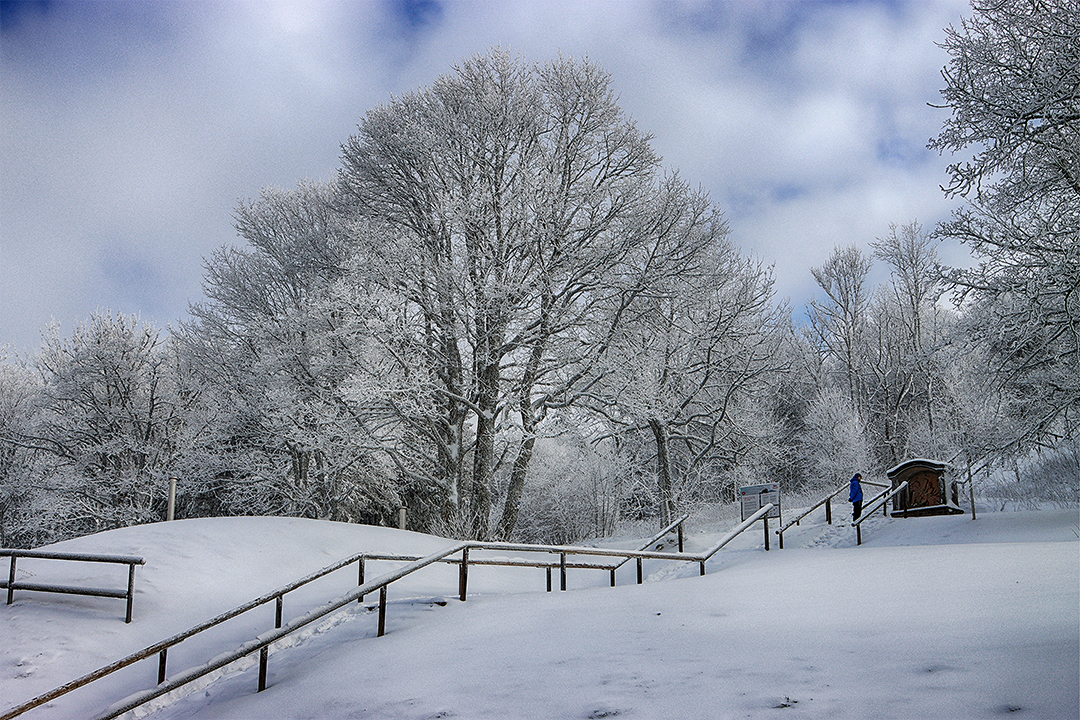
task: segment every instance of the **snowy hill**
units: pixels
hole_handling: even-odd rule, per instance
[[[355,604],[290,637],[270,658],[267,690],[257,694],[255,660],[232,667],[179,697],[160,698],[134,715],[158,718],[834,718],[1076,718],[1080,716],[1080,525],[1076,510],[907,519],[871,518],[864,530],[864,546],[854,548],[854,529],[813,520],[787,533],[784,550],[763,551],[760,531],[748,531],[713,559],[704,578],[695,564],[646,561],[647,583],[635,586],[633,562],[625,565],[613,590],[604,571],[571,570],[569,592],[546,593],[544,571],[533,568],[471,568],[468,602],[458,602],[456,568],[435,565],[390,586],[386,637],[375,638],[376,613]],[[147,564],[137,570],[134,621],[124,624],[122,600],[16,592],[14,605],[0,609],[0,712],[359,550],[424,555],[451,544],[444,539],[383,528],[284,518],[214,518],[128,528],[57,544],[56,549],[141,555]],[[27,718],[90,718],[122,698],[156,683],[157,662],[152,658],[23,715]],[[169,650],[169,675],[204,661],[274,627],[272,603]],[[19,577],[74,584],[124,584],[124,568],[20,559]],[[285,597],[286,620],[356,587],[356,567],[345,569]],[[688,537],[688,552],[706,548],[727,528],[695,528]],[[372,561],[366,573],[369,580],[397,565]]]

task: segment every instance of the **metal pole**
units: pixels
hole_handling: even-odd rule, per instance
[[[364,585],[365,575],[365,559],[362,555],[358,560],[358,587]],[[357,600],[358,604],[363,602],[363,594]]]
[[[387,586],[383,585],[380,589],[379,594],[379,615],[377,636],[382,637],[385,633],[385,622],[387,595]]]
[[[166,678],[166,674],[167,654],[168,648],[164,648],[159,652],[158,673],[158,685],[164,682]]]
[[[175,512],[175,504],[177,481],[177,477],[169,477],[169,492],[167,510],[167,520],[170,521],[174,520]]]
[[[129,573],[127,593],[126,598],[127,602],[125,623],[130,623],[132,620],[133,598],[134,588],[135,564],[129,564]]]
[[[468,564],[469,552],[469,548],[467,547],[462,549],[462,560],[459,572],[459,597],[462,602],[466,601],[467,591]]]
[[[276,597],[275,618],[275,628],[279,630],[282,626],[283,604],[283,595],[279,595]]]
[[[636,558],[637,574],[637,584],[643,584],[643,560],[640,556]]]
[[[826,499],[826,504],[825,502],[827,524],[832,524],[831,498]]]
[[[7,604],[10,605],[13,601],[13,595],[16,571],[16,557],[13,553],[10,558],[10,566],[7,599]]]
[[[764,547],[766,551],[770,550],[769,528],[768,513],[762,517],[764,528]]]
[[[684,533],[682,524],[680,523],[678,527],[678,545],[680,553],[684,552]]]
[[[258,684],[258,692],[263,692],[266,688],[267,671],[268,659],[268,646],[263,646],[260,650],[260,662]]]
[[[560,555],[560,587],[561,591],[566,591],[567,569],[566,560],[566,553],[562,552]]]

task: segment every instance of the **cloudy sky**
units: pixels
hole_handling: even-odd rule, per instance
[[[929,229],[956,205],[942,196],[946,159],[924,149],[948,113],[927,105],[940,99],[943,29],[970,12],[966,0],[900,0],[837,2],[679,0],[343,0],[0,2],[0,348],[23,354],[36,350],[45,327],[55,319],[64,335],[96,310],[135,315],[162,328],[185,317],[189,303],[200,301],[204,259],[219,245],[239,242],[231,224],[235,205],[269,186],[291,188],[304,179],[327,180],[337,172],[341,147],[366,111],[396,94],[428,85],[462,59],[499,45],[538,63],[562,56],[587,57],[609,70],[622,106],[654,140],[666,164],[706,190],[728,218],[736,244],[775,268],[778,293],[799,311],[816,291],[809,268],[823,263],[836,245],[867,245],[896,225],[917,220]],[[942,247],[946,261],[963,262],[963,249]]]

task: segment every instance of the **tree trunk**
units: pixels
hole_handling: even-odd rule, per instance
[[[668,448],[667,428],[661,420],[651,419],[649,423],[654,435],[657,446],[657,480],[660,499],[661,526],[665,527],[672,522],[674,514],[674,500],[673,485]]]

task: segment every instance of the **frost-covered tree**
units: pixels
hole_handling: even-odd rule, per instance
[[[823,354],[841,373],[849,400],[860,421],[865,421],[864,390],[860,383],[863,361],[863,346],[870,296],[866,281],[872,262],[855,246],[844,248],[836,247],[829,259],[820,267],[810,268],[815,280],[826,296],[823,300],[814,299],[808,306],[811,333]]]
[[[1069,0],[974,0],[973,14],[957,27],[948,27],[942,45],[952,57],[944,71],[943,105],[952,112],[938,136],[930,141],[930,148],[963,154],[948,166],[947,194],[969,200],[936,234],[967,244],[980,262],[972,269],[953,269],[948,276],[972,322],[965,323],[973,340],[988,350],[987,359],[998,389],[1018,399],[1022,406],[1015,437],[999,450],[1076,434],[1080,399],[1080,7]]]
[[[655,458],[656,490],[661,525],[669,524],[691,487],[687,480],[732,468],[769,443],[767,403],[755,404],[756,400],[770,392],[783,365],[776,355],[780,340],[779,321],[784,314],[772,305],[772,272],[755,262],[743,258],[724,235],[719,235],[694,269],[644,294],[622,312],[627,320],[613,341],[611,351],[581,396],[581,402],[607,422],[613,434],[644,433],[650,436]]]
[[[176,440],[180,422],[163,346],[157,330],[130,317],[98,314],[76,327],[69,339],[61,337],[55,325],[51,327],[34,365],[41,379],[31,423],[17,438],[22,447],[36,450],[38,457],[30,480],[48,518],[40,518],[43,536],[66,537],[160,518],[166,497],[167,482],[177,451]]]
[[[479,537],[512,533],[539,423],[553,398],[564,404],[621,322],[619,311],[662,276],[671,276],[693,262],[706,234],[684,230],[712,222],[678,177],[664,177],[648,137],[626,117],[613,96],[609,75],[593,64],[561,59],[545,65],[531,66],[499,50],[467,61],[423,91],[407,94],[369,112],[344,147],[341,193],[371,243],[361,254],[368,254],[382,290],[401,297],[401,338],[412,350],[396,357],[397,373],[414,377],[424,413],[398,412],[400,424],[432,450],[434,481],[444,488],[463,534]],[[511,475],[497,528],[491,531],[494,479],[505,462]]]

